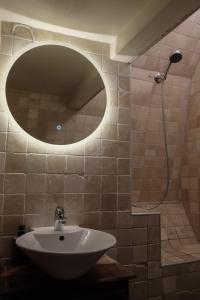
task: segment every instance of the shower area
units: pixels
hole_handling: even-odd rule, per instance
[[[159,211],[161,218],[161,234],[162,264],[181,263],[200,259],[200,150],[200,11],[197,11],[158,43],[132,63],[130,74],[131,127],[132,183],[132,212],[141,214],[145,213],[152,214]]]

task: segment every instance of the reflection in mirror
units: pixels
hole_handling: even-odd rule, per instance
[[[42,45],[29,50],[19,57],[12,66],[8,74],[6,85],[6,94],[8,106],[12,115],[18,124],[28,133],[34,137],[44,142],[61,145],[74,143],[83,139],[90,135],[99,125],[102,120],[106,107],[106,93],[103,81],[98,71],[88,59],[78,52],[68,47],[57,45]]]

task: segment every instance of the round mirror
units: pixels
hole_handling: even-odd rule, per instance
[[[27,51],[18,58],[11,67],[7,77],[6,86],[6,94],[8,106],[11,113],[18,124],[30,135],[46,143],[62,145],[74,143],[79,141],[89,136],[99,125],[104,115],[106,107],[106,93],[104,83],[99,73],[93,64],[87,58],[77,51],[71,48],[65,46],[53,45],[43,45],[35,47]]]

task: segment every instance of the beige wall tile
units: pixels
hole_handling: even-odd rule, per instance
[[[49,215],[54,218],[55,212],[56,207],[59,206],[64,207],[64,194],[46,194],[45,199],[45,212]]]
[[[6,158],[6,167],[5,169],[7,173],[25,173],[26,171],[26,154],[21,154],[7,153]]]
[[[4,132],[0,132],[0,152],[5,152],[6,148],[6,140],[7,134]]]
[[[27,174],[26,179],[26,191],[28,194],[35,193],[43,193],[45,190],[46,182],[46,178],[44,174]]]
[[[117,209],[120,211],[130,211],[131,205],[131,194],[118,194]]]
[[[93,213],[85,213],[84,216],[84,226],[87,228],[99,229],[100,227],[100,213],[95,212]]]
[[[33,154],[28,154],[27,157],[27,172],[30,173],[44,173],[45,169],[46,156],[45,155]]]
[[[27,137],[22,133],[14,133],[10,132],[8,133],[7,150],[9,152],[17,152],[26,153],[27,147]]]
[[[84,208],[84,195],[82,194],[65,194],[64,205],[64,209],[66,213],[78,213],[83,212]]]
[[[58,174],[48,174],[46,178],[46,192],[49,193],[56,193],[54,194],[63,193],[64,191],[64,175],[62,174],[56,175]]]
[[[24,195],[5,195],[4,198],[4,202],[3,211],[4,215],[20,215],[24,214],[24,206],[25,202]]]
[[[72,174],[83,174],[84,172],[84,162],[83,157],[79,156],[70,156],[68,157],[67,158],[67,173]]]
[[[101,209],[101,195],[99,194],[84,194],[84,211],[88,212],[91,211],[95,212],[96,211],[100,211]]]
[[[23,224],[23,217],[21,216],[4,216],[3,219],[3,234],[5,235],[12,236],[16,236],[17,234],[18,226]]]
[[[89,176],[85,176],[85,190],[84,188],[85,193],[100,193],[101,187],[101,177],[97,175],[98,176],[94,175],[87,175]]]
[[[132,252],[132,248],[130,247],[118,247],[117,250],[117,261],[120,263],[125,265],[132,264],[132,257],[133,253]]]
[[[25,213],[28,214],[41,214],[45,212],[45,198],[44,194],[39,194],[41,195],[26,195],[25,206]]]
[[[4,173],[5,169],[5,160],[6,156],[4,152],[0,153],[0,173]]]
[[[85,174],[88,175],[94,174],[95,175],[101,174],[102,168],[102,159],[98,157],[85,157]]]
[[[116,211],[117,209],[117,194],[102,194],[102,204],[101,209],[104,211]]]
[[[5,194],[15,194],[24,193],[25,191],[25,175],[23,174],[6,174],[5,177],[4,186],[4,190]]]
[[[1,112],[0,110],[0,132],[6,132],[8,127],[8,117],[6,113],[7,112]]]
[[[75,175],[75,174],[73,175],[66,175],[65,178],[64,192],[67,193],[82,193],[84,191],[85,185],[85,178],[79,175]]]
[[[115,229],[116,227],[116,220],[117,216],[116,212],[101,212],[101,228],[104,229]]]
[[[117,191],[117,177],[113,175],[106,175],[102,176],[102,192],[105,193],[116,193]]]
[[[46,172],[49,173],[60,173],[62,174],[66,172],[66,160],[65,156],[62,156],[50,155],[47,157]]]
[[[102,174],[105,175],[116,174],[117,165],[117,161],[116,158],[102,158]]]

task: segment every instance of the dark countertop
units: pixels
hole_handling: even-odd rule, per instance
[[[125,281],[128,282],[128,280],[136,276],[125,267],[113,260],[108,256],[104,255],[90,271],[86,274],[80,278],[75,279],[71,280],[59,280],[52,278],[48,276],[44,273],[39,270],[36,266],[32,264],[21,266],[13,266],[9,260],[0,260],[0,295],[2,295],[24,291],[39,290],[46,290],[50,291],[53,286],[53,289],[62,290],[62,288],[70,290],[80,290],[84,289],[85,291],[89,287],[106,286]]]

